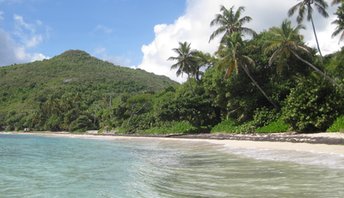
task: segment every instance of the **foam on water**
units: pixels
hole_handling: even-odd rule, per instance
[[[332,153],[311,152],[307,152],[288,150],[265,149],[259,148],[251,149],[234,147],[227,145],[222,149],[220,150],[241,156],[243,156],[259,160],[277,161],[286,162],[290,162],[307,165],[310,165],[335,169],[344,169],[344,155]]]

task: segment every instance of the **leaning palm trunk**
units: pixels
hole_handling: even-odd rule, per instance
[[[259,85],[251,75],[246,66],[246,65],[242,66],[241,66],[247,75],[253,83],[259,90],[269,102],[273,105],[275,109],[279,110],[279,106],[274,103],[268,96],[265,92]]]
[[[313,31],[315,38],[317,46],[318,51],[321,58],[322,60],[323,58],[323,57],[319,44],[318,37],[316,31],[314,21],[312,16],[311,18],[311,22],[313,30]]]
[[[334,85],[338,85],[335,81],[335,80],[330,77],[323,72],[315,66],[306,60],[302,58],[296,53],[292,50],[290,50],[295,57],[298,58],[298,59],[306,64],[316,71],[318,73],[328,80],[329,81]]]

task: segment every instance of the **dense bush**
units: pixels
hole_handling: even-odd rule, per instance
[[[166,122],[159,125],[161,126],[153,127],[144,131],[144,134],[184,134],[193,133],[197,132],[197,128],[193,126],[193,125],[186,121],[181,121],[179,122],[176,121],[172,122]]]
[[[218,108],[214,107],[211,99],[205,92],[204,88],[192,80],[190,80],[178,88],[175,93],[171,94],[167,94],[170,98],[162,97],[165,99],[160,101],[157,108],[155,108],[155,113],[157,117],[157,120],[165,122],[172,121],[187,121],[197,128],[202,127],[200,126],[210,127],[214,125],[219,122],[220,118],[219,112]]]
[[[86,115],[80,115],[77,119],[72,122],[71,122],[69,130],[73,132],[84,132],[91,129],[94,129],[94,126],[92,126],[92,120]]]
[[[255,113],[253,117],[253,123],[254,123],[256,127],[261,127],[266,126],[266,125],[271,123],[271,121],[276,120],[276,119],[279,115],[276,111],[276,109],[274,109],[272,110],[265,107],[260,108],[256,109]]]
[[[60,125],[61,125],[61,121],[62,121],[60,116],[56,115],[53,115],[49,117],[46,122],[44,127],[45,127],[46,130],[55,131],[59,131],[61,130]]]
[[[5,128],[5,115],[0,114],[0,131],[3,131]]]
[[[304,132],[310,132],[325,131],[332,123],[342,110],[343,106],[343,99],[333,86],[322,80],[318,80],[313,78],[304,79],[304,78],[299,79],[296,87],[292,89],[290,94],[285,101],[285,105],[283,109],[283,115],[285,122],[291,126],[293,130]]]

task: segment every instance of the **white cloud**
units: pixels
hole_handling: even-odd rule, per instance
[[[32,48],[40,44],[43,40],[43,39],[42,35],[35,35],[33,36],[26,41],[26,47],[28,48]]]
[[[42,28],[43,24],[40,20],[38,20],[34,23],[30,23],[26,22],[22,16],[18,15],[14,15],[13,17],[15,30],[13,35],[17,36],[26,48],[33,48],[37,46],[41,43],[43,42],[44,38],[45,35],[36,32]],[[48,31],[48,27],[45,27],[46,31],[47,33]],[[45,36],[48,37],[48,36],[49,35]]]
[[[16,29],[21,30],[19,31],[28,30],[31,32],[35,32],[34,25],[30,24],[25,22],[22,16],[18,15],[15,14],[13,17],[15,23]]]
[[[17,47],[14,42],[7,33],[0,29],[0,44],[1,42],[0,49],[0,55],[1,59],[0,60],[0,66],[1,66],[14,63],[20,58],[17,55],[16,50],[17,52]]]
[[[319,42],[320,47],[323,55],[329,54],[339,50],[342,45],[340,45],[338,37],[332,38],[332,34],[336,26],[334,24],[328,23],[325,27],[318,31],[317,30],[317,34]],[[307,34],[306,38],[307,40],[307,45],[311,46],[315,48],[316,46],[316,42],[314,37],[313,34],[310,36],[310,31],[308,31]],[[335,16],[334,16],[330,18],[329,21],[331,21],[335,20]]]
[[[287,18],[287,12],[290,7],[298,2],[298,0],[287,1],[265,0],[254,1],[250,0],[187,0],[187,8],[185,14],[177,19],[173,24],[159,24],[154,27],[155,39],[149,44],[142,46],[143,58],[141,64],[137,67],[160,75],[165,75],[180,82],[185,81],[185,78],[176,77],[175,72],[170,70],[171,62],[166,60],[171,56],[174,56],[172,48],[178,47],[178,42],[182,42],[186,41],[191,43],[192,48],[212,53],[218,48],[218,39],[208,43],[209,37],[214,29],[209,26],[210,22],[219,11],[220,5],[224,5],[228,8],[234,5],[235,7],[244,6],[247,10],[243,13],[254,18],[247,26],[259,32],[267,29],[273,26],[279,26],[284,19]],[[321,47],[325,54],[339,49],[338,40],[332,39],[330,35],[333,31],[333,27],[329,24],[331,20],[319,17],[315,17],[317,25]],[[307,31],[304,33],[306,42],[314,48],[313,35],[311,29],[307,26]],[[328,13],[333,13],[334,7]]]
[[[10,34],[0,29],[0,44],[1,42],[0,49],[0,58],[1,56],[0,62],[0,66],[8,65],[16,63],[21,63],[30,62],[38,60],[42,60],[47,58],[49,58],[44,55],[40,53],[31,53],[27,52],[25,46],[21,46],[12,39]]]
[[[44,41],[44,37],[41,33],[37,33],[41,25],[43,25],[41,21],[37,21],[34,23],[27,23],[22,16],[16,15],[13,16],[14,26],[14,32],[10,33],[10,32],[0,28],[0,58],[1,56],[0,62],[0,66],[8,65],[18,63],[22,63],[45,59],[50,58],[41,53],[30,52],[32,48],[37,46]]]

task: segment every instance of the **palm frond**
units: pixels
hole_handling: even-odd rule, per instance
[[[294,14],[299,8],[302,4],[302,2],[301,2],[297,4],[292,7],[288,10],[288,15],[290,18],[293,14],[294,16]]]
[[[211,35],[209,39],[209,42],[214,39],[219,35],[225,33],[226,31],[225,27],[220,27],[214,31]]]
[[[223,43],[225,39],[225,37],[234,33],[235,32],[237,32],[245,34],[255,35],[254,31],[246,27],[243,27],[244,24],[249,22],[253,19],[252,18],[248,16],[241,17],[242,13],[245,11],[245,7],[239,7],[236,11],[233,5],[229,10],[225,6],[221,5],[220,10],[220,14],[215,15],[215,18],[211,21],[210,25],[213,26],[219,26],[219,28],[214,31],[211,35],[209,41],[209,42],[219,35],[223,34],[222,38],[221,39],[221,43]]]

